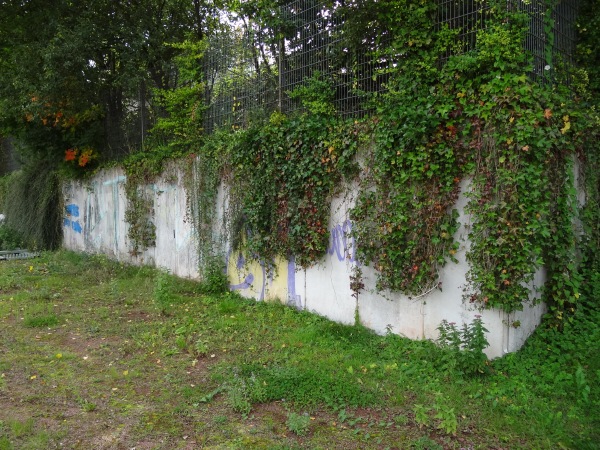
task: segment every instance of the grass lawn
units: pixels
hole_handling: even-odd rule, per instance
[[[583,307],[563,333],[541,328],[520,352],[489,363],[485,374],[468,375],[456,363],[456,356],[430,342],[416,342],[393,335],[378,336],[361,327],[340,325],[306,312],[299,312],[281,305],[244,300],[235,294],[207,295],[205,286],[150,269],[121,265],[100,257],[59,251],[29,260],[0,262],[0,449],[304,449],[587,449],[600,448],[600,313],[597,308]]]

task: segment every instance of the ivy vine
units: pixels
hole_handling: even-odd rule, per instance
[[[389,71],[388,91],[374,101],[378,109],[374,120],[374,143],[370,151],[357,204],[351,214],[354,221],[360,259],[373,264],[379,273],[378,286],[412,295],[426,292],[438,283],[438,268],[453,258],[458,245],[452,237],[458,226],[453,208],[459,192],[458,183],[465,178],[470,179],[467,210],[472,219],[467,257],[470,265],[465,300],[486,308],[498,308],[509,312],[521,309],[530,297],[530,284],[538,268],[545,267],[548,275],[544,295],[552,317],[560,324],[564,313],[573,311],[580,293],[581,277],[578,273],[577,238],[574,222],[577,215],[572,173],[574,159],[583,152],[585,139],[597,128],[577,90],[532,79],[529,56],[523,50],[528,24],[527,16],[516,8],[506,8],[506,2],[492,2],[486,27],[477,32],[477,47],[467,52],[456,43],[456,32],[447,28],[425,39],[418,31],[402,30],[386,52],[397,56],[399,47],[404,49],[402,63]],[[433,29],[433,13],[419,7],[410,23],[418,17],[424,29]],[[585,71],[573,71],[573,85],[580,91],[585,84]],[[447,48],[458,49],[457,54],[447,57]]]
[[[489,0],[485,26],[476,27],[476,46],[461,41],[461,29],[446,25],[433,32],[437,11],[435,2],[388,1],[360,3],[349,21],[349,46],[360,42],[361,28],[384,30],[389,42],[371,48],[378,60],[388,62],[376,76],[386,82],[386,90],[369,98],[373,113],[361,120],[342,120],[334,109],[335,94],[327,78],[317,73],[291,95],[303,103],[304,112],[288,116],[277,112],[263,120],[255,119],[246,129],[223,129],[207,138],[200,134],[201,105],[197,85],[191,82],[185,89],[164,99],[187,106],[186,113],[162,123],[158,130],[171,136],[168,146],[188,149],[184,161],[189,217],[198,233],[201,262],[217,252],[213,236],[217,188],[222,179],[229,184],[232,242],[246,248],[248,255],[267,263],[279,256],[294,256],[300,268],[316,264],[327,250],[331,198],[338,194],[344,182],[358,182],[359,192],[351,213],[359,260],[378,271],[377,287],[416,296],[439,287],[439,268],[455,259],[460,243],[454,238],[459,226],[456,201],[466,186],[467,212],[470,216],[467,283],[464,300],[479,307],[514,312],[530,300],[530,286],[537,271],[544,267],[548,277],[542,294],[554,323],[560,327],[577,307],[579,296],[598,287],[598,144],[597,83],[589,78],[585,68],[593,66],[593,36],[585,35],[579,49],[581,69],[555,64],[549,77],[533,76],[531,56],[523,51],[530,20],[512,1]],[[158,170],[151,164],[142,170],[135,158],[130,161],[127,187],[131,207],[132,239],[140,248],[152,242],[152,228],[147,221],[149,207],[137,185]],[[573,177],[574,166],[579,166],[586,199],[584,209],[579,208]],[[186,59],[193,68],[203,46],[194,46]],[[598,8],[584,1],[584,9]],[[363,285],[354,275],[352,285]]]
[[[161,174],[163,167],[163,160],[141,152],[132,155],[125,161],[124,166],[126,175],[125,190],[127,201],[125,213],[125,219],[128,225],[128,237],[131,248],[130,252],[132,256],[136,256],[154,246],[156,241],[156,227],[153,221],[154,215],[154,202],[153,195],[148,192],[147,185]]]
[[[235,182],[230,196],[241,204],[238,218],[233,221],[237,223],[238,242],[244,242],[250,254],[264,261],[272,261],[278,256],[294,256],[299,267],[307,267],[316,263],[326,252],[329,240],[328,222],[330,214],[330,203],[338,185],[344,179],[350,179],[358,172],[354,160],[359,132],[357,123],[341,120],[332,115],[307,113],[294,117],[288,117],[275,112],[268,122],[255,125],[238,133],[235,143],[231,146],[229,156]]]

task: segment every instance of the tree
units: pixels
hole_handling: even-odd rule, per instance
[[[39,0],[20,1],[10,0],[0,5],[0,130],[3,135],[15,137],[26,154],[58,162],[66,158],[85,166],[99,154],[106,158],[117,158],[139,147],[155,116],[162,112],[153,108],[152,89],[170,89],[177,86],[179,76],[173,62],[180,50],[172,44],[183,42],[186,38],[201,39],[206,32],[213,5],[197,0],[164,0],[138,1],[86,0],[76,2],[65,0],[47,2]],[[80,158],[87,151],[88,160]]]

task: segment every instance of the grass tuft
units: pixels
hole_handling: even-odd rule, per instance
[[[39,316],[31,317],[26,317],[24,320],[24,326],[31,328],[48,328],[53,327],[59,324],[59,320],[57,316],[53,314],[48,315]]]

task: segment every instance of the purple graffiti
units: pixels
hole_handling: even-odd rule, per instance
[[[335,253],[339,261],[343,261],[356,262],[356,245],[355,238],[351,235],[352,225],[351,220],[345,220],[342,224],[338,224],[331,230],[330,237],[330,245],[327,251],[329,255],[333,255]]]
[[[288,261],[288,295],[287,304],[294,307],[299,310],[303,309],[302,308],[302,300],[301,296],[296,293],[295,276],[296,269],[295,262],[295,257],[292,255]]]
[[[242,290],[246,289],[251,288],[254,281],[255,281],[255,277],[253,273],[248,273],[244,278],[244,279],[241,283],[235,284],[229,286],[230,290]],[[263,301],[265,296],[266,282],[266,270],[265,265],[263,261],[259,261],[260,266],[262,271],[262,286],[260,294],[259,300]],[[244,256],[241,252],[238,252],[236,263],[236,268],[239,272],[243,269],[246,263],[246,260]],[[234,250],[230,249],[227,256],[226,261],[226,267],[228,267],[230,257]]]
[[[240,290],[247,289],[251,287],[253,282],[254,282],[254,275],[251,273],[245,277],[244,281],[238,284],[232,285],[230,285],[230,290]]]

